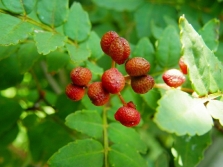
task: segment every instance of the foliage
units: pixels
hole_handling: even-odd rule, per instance
[[[223,1],[173,0],[168,1],[160,0],[149,1],[145,0],[79,0],[79,2],[71,0],[0,0],[0,7],[0,139],[0,166],[45,166],[106,167],[111,166],[124,167],[148,167],[183,166],[187,167],[198,166],[213,166],[217,158],[206,158],[212,154],[219,154],[221,147],[214,151],[210,149],[218,139],[222,140],[223,124],[223,49],[223,30],[221,26]],[[111,62],[110,57],[104,54],[100,47],[100,40],[103,34],[110,30],[116,31],[131,43],[131,57],[141,56],[150,62],[151,68],[149,74],[155,78],[155,87],[146,94],[138,95],[128,86],[121,92],[126,101],[134,101],[141,114],[142,120],[136,128],[128,128],[115,121],[114,114],[122,104],[116,94],[112,96],[108,105],[101,107],[94,106],[86,96],[81,101],[75,102],[71,101],[66,97],[64,92],[66,85],[70,82],[69,73],[76,66],[88,67],[93,73],[93,81],[99,81],[104,71],[110,68]],[[162,74],[168,69],[175,68],[179,69],[178,62],[182,55],[188,67],[187,81],[182,87],[174,89],[166,86],[162,80]],[[117,68],[125,75],[126,73],[123,67],[116,64]],[[205,150],[207,155],[203,160]]]

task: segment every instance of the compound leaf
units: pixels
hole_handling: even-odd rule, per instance
[[[110,141],[114,142],[116,144],[127,144],[133,148],[137,151],[144,153],[145,153],[147,148],[146,149],[146,144],[141,140],[139,134],[133,129],[132,128],[128,128],[118,123],[110,123],[108,127],[108,134]]]
[[[90,34],[91,24],[89,18],[88,13],[84,11],[80,3],[74,2],[70,9],[69,15],[68,17],[68,21],[65,23],[64,27],[64,31],[67,36],[72,39],[79,42],[85,40]]]
[[[176,167],[187,166],[196,166],[203,157],[204,152],[206,148],[210,145],[211,141],[210,133],[207,133],[201,136],[176,136],[174,142],[174,147],[173,145],[174,150],[172,150],[173,154],[175,157],[175,163]]]
[[[57,27],[64,23],[66,21],[68,13],[68,0],[55,0],[51,1],[47,0],[40,0],[42,1],[38,1],[37,9],[37,13],[40,20],[44,23],[52,27]]]
[[[221,125],[223,126],[223,102],[218,100],[210,100],[207,105],[207,107],[206,105],[207,109],[213,118],[218,119]]]
[[[61,47],[65,45],[65,43],[66,37],[62,35],[53,33],[54,32],[37,31],[35,31],[34,39],[36,43],[37,49],[39,53],[45,55],[55,50],[59,47]]]
[[[57,152],[49,159],[48,163],[50,167],[59,167],[63,166],[72,167],[72,166],[79,167],[92,167],[92,164],[98,167],[102,167],[103,165],[103,157],[104,153],[103,146],[98,141],[90,139],[86,139],[84,140],[78,140],[74,142],[72,142],[67,145],[63,147]]]
[[[207,95],[209,93],[215,93],[219,91],[223,91],[223,67],[221,63],[210,49],[207,47],[202,38],[194,29],[191,24],[190,25],[184,16],[182,16],[179,21],[181,32],[181,42],[183,46],[183,55],[185,59],[185,63],[186,63],[188,67],[189,79],[191,80],[192,84],[193,87],[197,94],[201,96]]]
[[[14,45],[18,43],[20,43],[18,42],[27,38],[29,33],[32,31],[32,25],[24,21],[12,16],[6,14],[0,13],[0,45]]]
[[[168,132],[175,133],[178,135],[184,135],[188,134],[192,136],[192,135],[199,134],[197,135],[202,135],[206,133],[212,128],[213,122],[211,117],[203,103],[199,100],[198,99],[194,99],[186,93],[176,89],[172,89],[172,90],[167,91],[158,102],[159,105],[157,109],[157,113],[155,115],[154,120],[157,125],[162,129]]]
[[[10,46],[0,46],[0,61],[5,58],[9,57],[10,55],[17,51],[18,47],[17,45],[12,45]]]
[[[80,111],[76,111],[76,112],[71,114],[66,117],[66,121],[65,123],[67,126],[80,132],[88,135],[95,138],[101,138],[103,134],[102,118],[100,116],[97,111],[91,110],[82,110]]]

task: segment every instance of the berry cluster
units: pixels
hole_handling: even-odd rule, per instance
[[[81,100],[85,93],[85,89],[87,89],[87,94],[92,103],[97,106],[101,106],[106,104],[110,98],[110,94],[117,94],[121,101],[123,106],[118,109],[114,116],[116,120],[125,126],[130,127],[138,125],[140,121],[140,113],[136,109],[136,107],[132,101],[126,103],[120,93],[124,88],[127,81],[131,81],[131,86],[134,92],[141,94],[146,93],[153,88],[155,82],[152,76],[148,75],[150,68],[150,64],[145,58],[139,57],[129,58],[131,51],[130,46],[127,40],[119,36],[115,31],[109,31],[103,35],[100,44],[102,49],[104,53],[111,57],[112,61],[112,67],[104,72],[102,76],[100,81],[90,83],[92,77],[92,73],[89,69],[81,67],[76,67],[71,71],[70,76],[72,83],[66,87],[66,93],[69,98],[75,101]],[[115,67],[115,63],[121,65],[125,63],[125,69],[129,76],[123,76],[123,74]]]

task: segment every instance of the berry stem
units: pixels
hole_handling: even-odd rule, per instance
[[[123,105],[124,106],[128,105],[127,104],[122,96],[120,92],[119,91],[118,96],[121,101]]]
[[[105,154],[104,159],[104,161],[105,167],[109,167],[108,160],[108,154],[109,148],[108,139],[107,126],[108,128],[107,117],[107,109],[105,106],[103,110],[103,116],[102,114],[103,120],[103,132],[104,148],[104,156]]]
[[[111,68],[115,68],[116,62],[113,60],[112,59]]]
[[[131,80],[131,76],[130,75],[125,75],[127,76],[124,76],[126,84],[127,82],[128,84]]]
[[[155,83],[154,88],[159,88],[167,90],[171,89],[171,87],[170,87],[165,84],[156,84]],[[182,87],[181,90],[185,92],[192,93],[195,91],[193,89],[185,88]]]

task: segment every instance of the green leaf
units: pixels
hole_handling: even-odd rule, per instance
[[[68,54],[67,53],[59,52],[52,52],[46,56],[46,59],[49,73],[50,72],[54,72],[59,70],[59,69],[63,67],[69,62],[70,58]]]
[[[0,46],[0,61],[5,58],[9,57],[11,55],[15,52],[17,51],[18,47],[16,44],[15,46],[13,45],[11,46]]]
[[[74,2],[72,6],[71,7],[69,14],[68,20],[65,24],[64,27],[64,31],[67,36],[72,39],[79,42],[84,40],[90,35],[91,25],[89,18],[88,13],[84,11],[80,3]]]
[[[96,62],[87,61],[86,63],[86,67],[90,69],[93,75],[93,76],[92,80],[96,79],[95,80],[99,78],[97,77],[101,77],[104,71],[103,68],[99,67],[98,64],[94,63]]]
[[[13,53],[13,55],[0,61],[0,82],[0,90],[5,89],[10,87],[15,86],[21,82],[23,78],[23,75],[20,74],[20,71],[17,59],[15,55]]]
[[[197,166],[198,163],[203,159],[203,155],[206,148],[210,145],[211,141],[210,133],[208,133],[201,136],[181,136],[177,137],[176,135],[174,142],[174,149],[172,149],[173,154],[175,157],[175,163],[176,167],[179,167],[183,166],[188,167]]]
[[[150,38],[145,37],[143,38],[141,38],[135,47],[134,51],[133,52],[133,56],[136,57],[143,57],[147,60],[148,60],[151,66],[152,69],[155,65],[155,64],[154,60],[155,62],[154,48],[152,44],[149,39]]]
[[[29,33],[32,31],[32,25],[24,21],[12,16],[6,14],[0,13],[0,45],[14,45],[18,43],[20,43],[18,42],[27,38]]]
[[[155,110],[156,109],[158,105],[157,101],[159,100],[161,96],[158,90],[154,89],[151,90],[145,94],[141,94],[141,96],[147,105],[151,108]]]
[[[38,59],[40,56],[37,51],[35,46],[34,43],[26,43],[20,46],[20,47],[17,55],[20,67],[21,74],[22,73],[24,73],[28,71],[34,64]]]
[[[13,128],[16,124],[22,112],[22,108],[21,107],[18,103],[13,100],[6,98],[0,96],[0,109],[1,107],[0,113],[1,117],[0,118],[0,135],[1,135],[5,133],[9,130]]]
[[[52,32],[39,31],[35,31],[34,39],[36,43],[37,49],[39,53],[45,55],[55,50],[60,47],[64,46],[65,44],[66,37],[60,34],[56,34]]]
[[[87,139],[83,140],[78,140],[67,145],[63,147],[49,159],[48,163],[50,167],[59,167],[63,166],[70,167],[92,167],[92,165],[96,167],[102,167],[103,165],[103,157],[104,153],[103,146],[98,141],[90,139]]]
[[[138,6],[140,6],[143,2],[143,0],[118,0],[120,1],[114,0],[93,0],[94,4],[95,3],[99,6],[119,11],[124,11],[124,10],[128,11],[132,11],[138,8]]]
[[[185,61],[188,67],[189,79],[190,79],[192,83],[192,87],[193,87],[197,94],[201,96],[206,95],[209,93],[214,93],[219,91],[223,91],[223,70],[221,62],[217,59],[213,53],[205,44],[202,38],[201,37],[188,22],[185,17],[181,16],[179,22],[181,31],[180,36],[181,34],[181,42],[183,46],[183,53]]]
[[[219,28],[220,24],[219,20],[215,19],[213,19],[211,20],[205,24],[201,30],[199,32],[201,35],[205,43],[209,49],[213,51],[217,51],[219,42],[218,43],[219,33]]]
[[[165,67],[169,68],[174,66],[179,63],[178,62],[181,55],[181,45],[178,33],[174,26],[168,26],[164,31],[161,37],[159,38],[158,43],[157,49],[156,56],[157,61],[161,67]]]
[[[56,0],[52,1],[46,0],[40,0],[42,1],[38,1],[37,8],[37,12],[38,16],[41,21],[42,22],[52,27],[57,27],[64,23],[66,21],[68,13],[68,0]]]
[[[207,105],[207,107],[206,105],[207,109],[212,117],[215,119],[218,119],[221,125],[223,126],[223,102],[218,100],[210,100]]]
[[[186,93],[176,89],[172,89],[172,90],[167,91],[158,102],[159,106],[157,109],[157,113],[155,114],[154,121],[160,128],[168,132],[175,133],[178,135],[185,135],[187,134],[192,135],[199,134],[197,135],[202,135],[206,133],[212,128],[213,122],[211,117],[203,103],[198,99],[194,99]]]
[[[98,113],[97,111],[91,110],[82,110],[80,111],[75,111],[75,113],[73,113],[67,116],[65,124],[72,129],[74,129],[80,132],[88,135],[91,137],[97,138],[101,138],[103,134],[102,118],[101,117]]]
[[[127,144],[133,148],[137,151],[140,152],[145,153],[147,149],[146,144],[141,140],[139,135],[134,129],[130,128],[128,128],[124,126],[119,123],[110,123],[108,127],[108,132],[109,140],[116,144]]]
[[[120,167],[125,167],[123,166],[130,167],[146,167],[148,166],[145,161],[137,151],[133,149],[132,148],[131,146],[124,144],[115,144],[110,147],[110,148],[108,156],[109,163],[111,166]]]
[[[13,126],[2,134],[0,134],[0,145],[1,147],[6,146],[9,144],[14,141],[14,140],[17,136],[19,132],[19,129],[17,124],[14,124]]]
[[[90,52],[89,50],[85,48],[80,46],[79,44],[79,46],[75,46],[70,44],[66,44],[67,49],[71,59],[74,63],[79,63],[87,60],[90,56]]]
[[[8,9],[6,10],[8,10],[13,13],[20,14],[29,14],[33,9],[36,4],[36,0],[2,0],[3,5]]]

